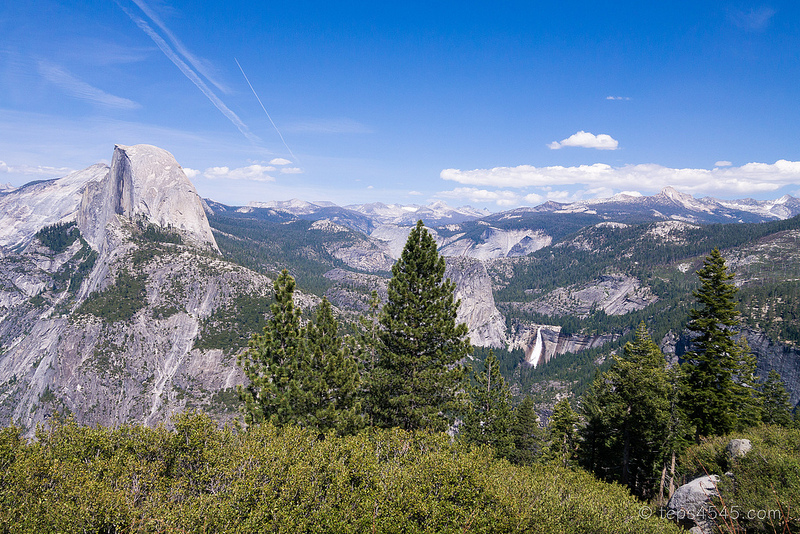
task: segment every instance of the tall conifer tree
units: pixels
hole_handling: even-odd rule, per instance
[[[767,424],[773,424],[788,427],[792,425],[792,409],[790,403],[790,394],[786,391],[784,382],[778,372],[773,369],[769,373],[767,378],[760,388],[763,407],[763,422]]]
[[[580,420],[579,416],[572,408],[568,399],[564,398],[555,404],[548,426],[548,445],[544,455],[544,460],[556,462],[566,467],[572,464],[576,456],[578,441],[577,424]]]
[[[500,372],[497,359],[491,351],[485,362],[485,371],[475,377],[475,383],[470,389],[470,407],[464,418],[463,436],[469,443],[491,445],[499,457],[510,457],[514,448],[514,437],[512,430],[514,420],[510,393]]]
[[[239,362],[251,383],[239,389],[240,398],[244,401],[245,418],[248,425],[267,421],[277,426],[292,424],[315,429],[321,432],[335,431],[340,434],[354,433],[363,426],[363,417],[357,395],[359,383],[358,366],[349,349],[340,336],[330,303],[324,297],[313,322],[304,327],[300,322],[301,311],[293,304],[294,280],[285,269],[274,282],[275,300],[271,307],[272,314],[262,333],[253,336],[248,350],[240,357]]]
[[[304,348],[303,331],[300,324],[301,311],[294,306],[293,299],[295,281],[284,268],[273,284],[275,301],[271,306],[271,315],[261,334],[254,335],[250,342],[250,348],[239,357],[239,362],[250,382],[247,386],[239,386],[239,394],[244,403],[245,420],[249,424],[259,423],[267,421],[279,426],[297,422],[298,414],[298,406],[302,405],[301,370],[301,352]]]
[[[514,447],[509,459],[516,464],[528,465],[532,463],[541,456],[544,436],[539,424],[538,418],[532,396],[525,396],[521,402],[514,411],[511,431],[514,441]]]
[[[357,363],[353,357],[350,347],[338,334],[338,326],[333,314],[330,302],[324,296],[314,321],[306,327],[306,347],[302,369],[302,376],[305,406],[301,409],[305,416],[305,426],[324,432],[334,430],[341,435],[354,433],[364,426],[361,404],[357,397],[360,380]]]
[[[636,330],[634,341],[625,344],[622,356],[616,356],[610,369],[596,379],[584,403],[587,424],[582,430],[584,442],[595,449],[584,451],[584,463],[602,477],[628,485],[637,494],[646,495],[656,487],[660,469],[668,453],[670,427],[670,387],[665,358],[659,348],[652,340],[643,321]]]
[[[732,282],[733,276],[728,270],[724,258],[717,248],[705,259],[703,267],[697,271],[702,286],[694,293],[698,307],[691,309],[687,328],[698,334],[693,340],[696,349],[686,354],[682,370],[684,377],[683,404],[690,423],[695,426],[695,437],[723,434],[757,422],[760,418],[755,383],[755,361],[745,341],[736,339],[740,322],[736,299],[737,289]]]
[[[444,280],[445,262],[438,254],[435,241],[420,220],[410,234],[401,256],[392,269],[393,276],[388,286],[388,299],[380,315],[380,331],[377,337],[377,352],[369,386],[369,406],[374,424],[381,427],[400,427],[407,430],[425,428],[445,431],[455,414],[463,410],[464,403],[465,371],[460,363],[471,351],[466,325],[456,323],[456,315],[459,304],[454,298],[455,285],[448,279]]]

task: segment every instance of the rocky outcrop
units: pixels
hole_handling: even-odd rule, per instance
[[[589,349],[599,347],[617,338],[617,334],[589,335],[563,333],[560,326],[538,324],[517,320],[513,320],[508,337],[508,349],[523,349],[525,356],[525,362],[534,367],[545,364],[554,358],[564,354],[578,352]]]
[[[677,489],[670,499],[667,506],[668,517],[676,519],[682,524],[696,532],[704,534],[712,534],[715,522],[710,517],[715,516],[712,498],[719,496],[718,485],[720,478],[716,475],[710,475],[697,478]]]
[[[12,306],[4,308],[0,328],[4,351],[0,355],[0,424],[15,423],[31,431],[55,410],[72,412],[80,423],[116,425],[126,422],[153,424],[167,420],[171,414],[191,406],[201,407],[224,420],[236,415],[219,404],[223,392],[245,381],[235,361],[236,346],[204,347],[205,337],[214,335],[220,312],[235,313],[242,297],[263,302],[260,308],[266,314],[271,280],[227,261],[198,253],[194,247],[166,243],[137,245],[127,242],[108,257],[102,292],[95,292],[87,299],[57,282],[61,254],[52,256],[50,263],[42,261],[47,252],[36,246],[15,258],[17,270],[26,272],[25,279],[7,280],[0,295],[14,294]],[[124,284],[141,284],[141,295],[127,293]],[[135,310],[130,317],[119,317],[118,310],[132,304]],[[50,274],[36,265],[48,266],[55,271]],[[219,328],[231,328],[223,322]]]
[[[514,303],[508,304],[524,312],[532,312],[544,315],[556,316],[571,315],[586,317],[594,310],[602,310],[609,315],[621,315],[642,309],[658,300],[649,288],[641,285],[638,279],[620,274],[602,275],[590,284],[581,286],[570,286],[556,289],[529,303],[520,304]]]
[[[551,244],[552,237],[539,230],[526,229],[514,230],[506,230],[488,226],[481,235],[479,240],[475,240],[465,237],[449,243],[440,250],[441,254],[447,256],[465,256],[482,260],[486,260],[505,257],[524,256]]]
[[[729,459],[736,459],[745,456],[752,448],[752,442],[748,439],[733,439],[726,445],[725,452]]]
[[[28,243],[36,232],[43,227],[62,222],[74,221],[85,189],[88,184],[97,184],[105,177],[109,169],[106,164],[98,164],[57,179],[30,183],[0,196],[0,246],[20,249]]]
[[[773,342],[764,333],[746,329],[744,331],[747,342],[757,361],[757,368],[756,375],[764,378],[768,376],[770,370],[774,370],[779,373],[790,395],[790,406],[797,406],[800,402],[800,350]]]
[[[457,316],[457,322],[462,322],[468,325],[470,339],[473,345],[498,348],[506,346],[505,319],[496,307],[491,287],[491,281],[483,263],[469,258],[446,258],[446,268],[445,277],[451,279],[456,286],[455,297],[461,301]]]
[[[723,511],[716,508],[714,500],[721,495],[719,491],[720,475],[710,474],[695,479],[677,489],[670,499],[667,505],[668,517],[677,521],[692,532],[699,534],[711,534],[715,532],[716,518],[725,518]],[[731,439],[725,447],[725,454],[731,462],[746,455],[752,450],[752,445],[749,439]],[[730,472],[724,476],[734,476]]]
[[[743,328],[742,332],[752,353],[757,359],[756,376],[763,378],[767,377],[771,369],[779,373],[790,396],[790,405],[794,407],[800,405],[800,350],[795,348],[777,343],[771,340],[762,332]],[[691,338],[688,331],[684,331],[679,334],[669,332],[659,344],[671,363],[676,363],[687,352],[692,349]]]
[[[211,346],[205,339],[215,335],[214,327],[233,328],[224,319],[235,313],[266,313],[271,280],[206,252],[218,250],[198,194],[170,153],[147,144],[130,147],[116,146],[111,167],[98,165],[58,180],[26,186],[3,196],[9,207],[0,216],[12,221],[21,218],[6,235],[9,244],[29,243],[20,254],[6,249],[0,259],[0,424],[15,423],[31,431],[55,410],[73,412],[79,422],[112,425],[135,421],[152,424],[167,420],[172,413],[196,405],[218,415],[230,408],[219,405],[224,394],[244,379],[234,360],[238,346]],[[32,237],[43,225],[75,220],[73,242],[57,252]],[[142,229],[151,225],[181,236],[181,244],[145,236]],[[239,308],[261,303],[257,310]]]
[[[110,247],[108,225],[114,223],[117,215],[130,219],[141,218],[149,223],[165,229],[173,229],[181,233],[187,241],[197,246],[206,247],[218,252],[217,246],[208,223],[202,201],[180,166],[168,151],[149,145],[122,146],[116,145],[110,170],[102,181],[90,184],[84,191],[77,217],[78,225],[85,239],[97,250],[104,251]]]

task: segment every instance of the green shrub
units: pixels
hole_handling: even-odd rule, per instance
[[[52,422],[50,430],[39,429],[36,442],[26,443],[16,428],[0,430],[0,532],[273,532],[488,533],[525,532],[564,533],[681,532],[677,527],[658,518],[641,519],[641,505],[623,487],[597,481],[589,473],[544,465],[518,467],[494,458],[489,449],[465,447],[445,434],[372,429],[343,439],[290,426],[281,430],[266,424],[242,432],[218,428],[205,414],[185,413],[173,420],[174,430],[127,425],[116,429],[83,427],[70,420]]]
[[[720,475],[719,489],[722,497],[716,503],[719,510],[736,511],[736,517],[727,518],[728,525],[744,529],[749,533],[800,532],[800,512],[797,507],[800,502],[800,429],[788,429],[777,426],[760,426],[744,431],[709,439],[688,449],[680,458],[680,469],[687,481],[707,473]],[[724,449],[731,439],[750,439],[752,446],[751,451],[741,458],[729,458]]]

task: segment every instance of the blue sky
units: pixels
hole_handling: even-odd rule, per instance
[[[797,3],[649,2],[271,2],[138,0],[57,2],[38,0],[34,2],[4,2],[0,12],[0,182],[15,185],[62,175],[110,158],[114,144],[153,144],[171,151],[190,176],[202,196],[231,204],[297,198],[349,204],[375,201],[424,204],[437,200],[498,210],[516,206],[602,197],[628,190],[650,195],[669,185],[696,196],[776,198],[786,193],[800,195],[800,157],[797,132],[800,121],[800,7]]]

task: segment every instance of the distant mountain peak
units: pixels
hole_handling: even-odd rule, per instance
[[[679,191],[671,186],[667,186],[661,190],[661,192],[655,197],[662,197],[684,205],[689,203],[696,202],[696,200],[693,196]]]

